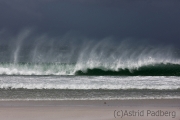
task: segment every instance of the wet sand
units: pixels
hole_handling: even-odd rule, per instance
[[[160,100],[60,100],[54,101],[56,100],[50,101],[0,101],[0,119],[5,120],[158,120],[180,120],[180,100],[178,99],[167,99],[163,100],[159,99]]]

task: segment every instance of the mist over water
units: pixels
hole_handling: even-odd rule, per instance
[[[177,75],[177,71],[179,74],[180,66],[179,68],[180,63],[179,50],[171,46],[167,46],[153,45],[146,40],[127,39],[119,40],[110,37],[106,38],[100,40],[87,38],[79,36],[72,34],[67,34],[63,36],[59,37],[50,37],[47,35],[36,35],[30,30],[25,30],[17,35],[10,38],[7,43],[1,43],[0,56],[0,74],[15,75],[73,75],[77,73],[81,73],[80,74],[88,72],[88,70],[99,70],[97,71],[93,71],[96,76],[97,72],[108,72],[106,71],[114,72],[112,71],[119,72],[125,70],[131,73],[145,66],[149,66],[164,65],[168,68],[170,67],[174,68],[170,75]],[[160,75],[168,73],[170,71],[167,71]],[[2,39],[4,37],[0,37]],[[178,66],[171,66],[176,65]]]

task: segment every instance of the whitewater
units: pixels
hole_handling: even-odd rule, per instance
[[[0,100],[88,100],[95,100],[100,99],[98,100],[117,99],[179,99],[180,94],[180,87],[179,77],[175,77],[171,76],[167,77],[161,76],[134,76],[130,77],[124,76],[125,77],[109,76],[0,76]]]

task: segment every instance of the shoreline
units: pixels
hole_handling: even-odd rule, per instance
[[[51,100],[47,101],[47,100],[36,101],[32,100],[26,101],[18,100],[20,101],[0,101],[0,119],[9,120],[50,120],[48,119],[55,120],[60,120],[58,119],[67,120],[80,120],[78,119],[85,120],[115,120],[119,119],[126,120],[157,120],[155,119],[162,120],[179,120],[180,116],[180,99],[148,99],[144,100]],[[152,116],[155,115],[149,112],[157,112],[158,114],[162,113],[165,115],[157,116]],[[167,112],[169,114],[164,114]],[[125,113],[127,112],[128,114]]]

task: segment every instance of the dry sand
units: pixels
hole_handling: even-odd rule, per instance
[[[176,99],[168,99],[166,100],[76,100],[48,101],[0,101],[0,120],[158,120],[180,120],[180,100]]]

